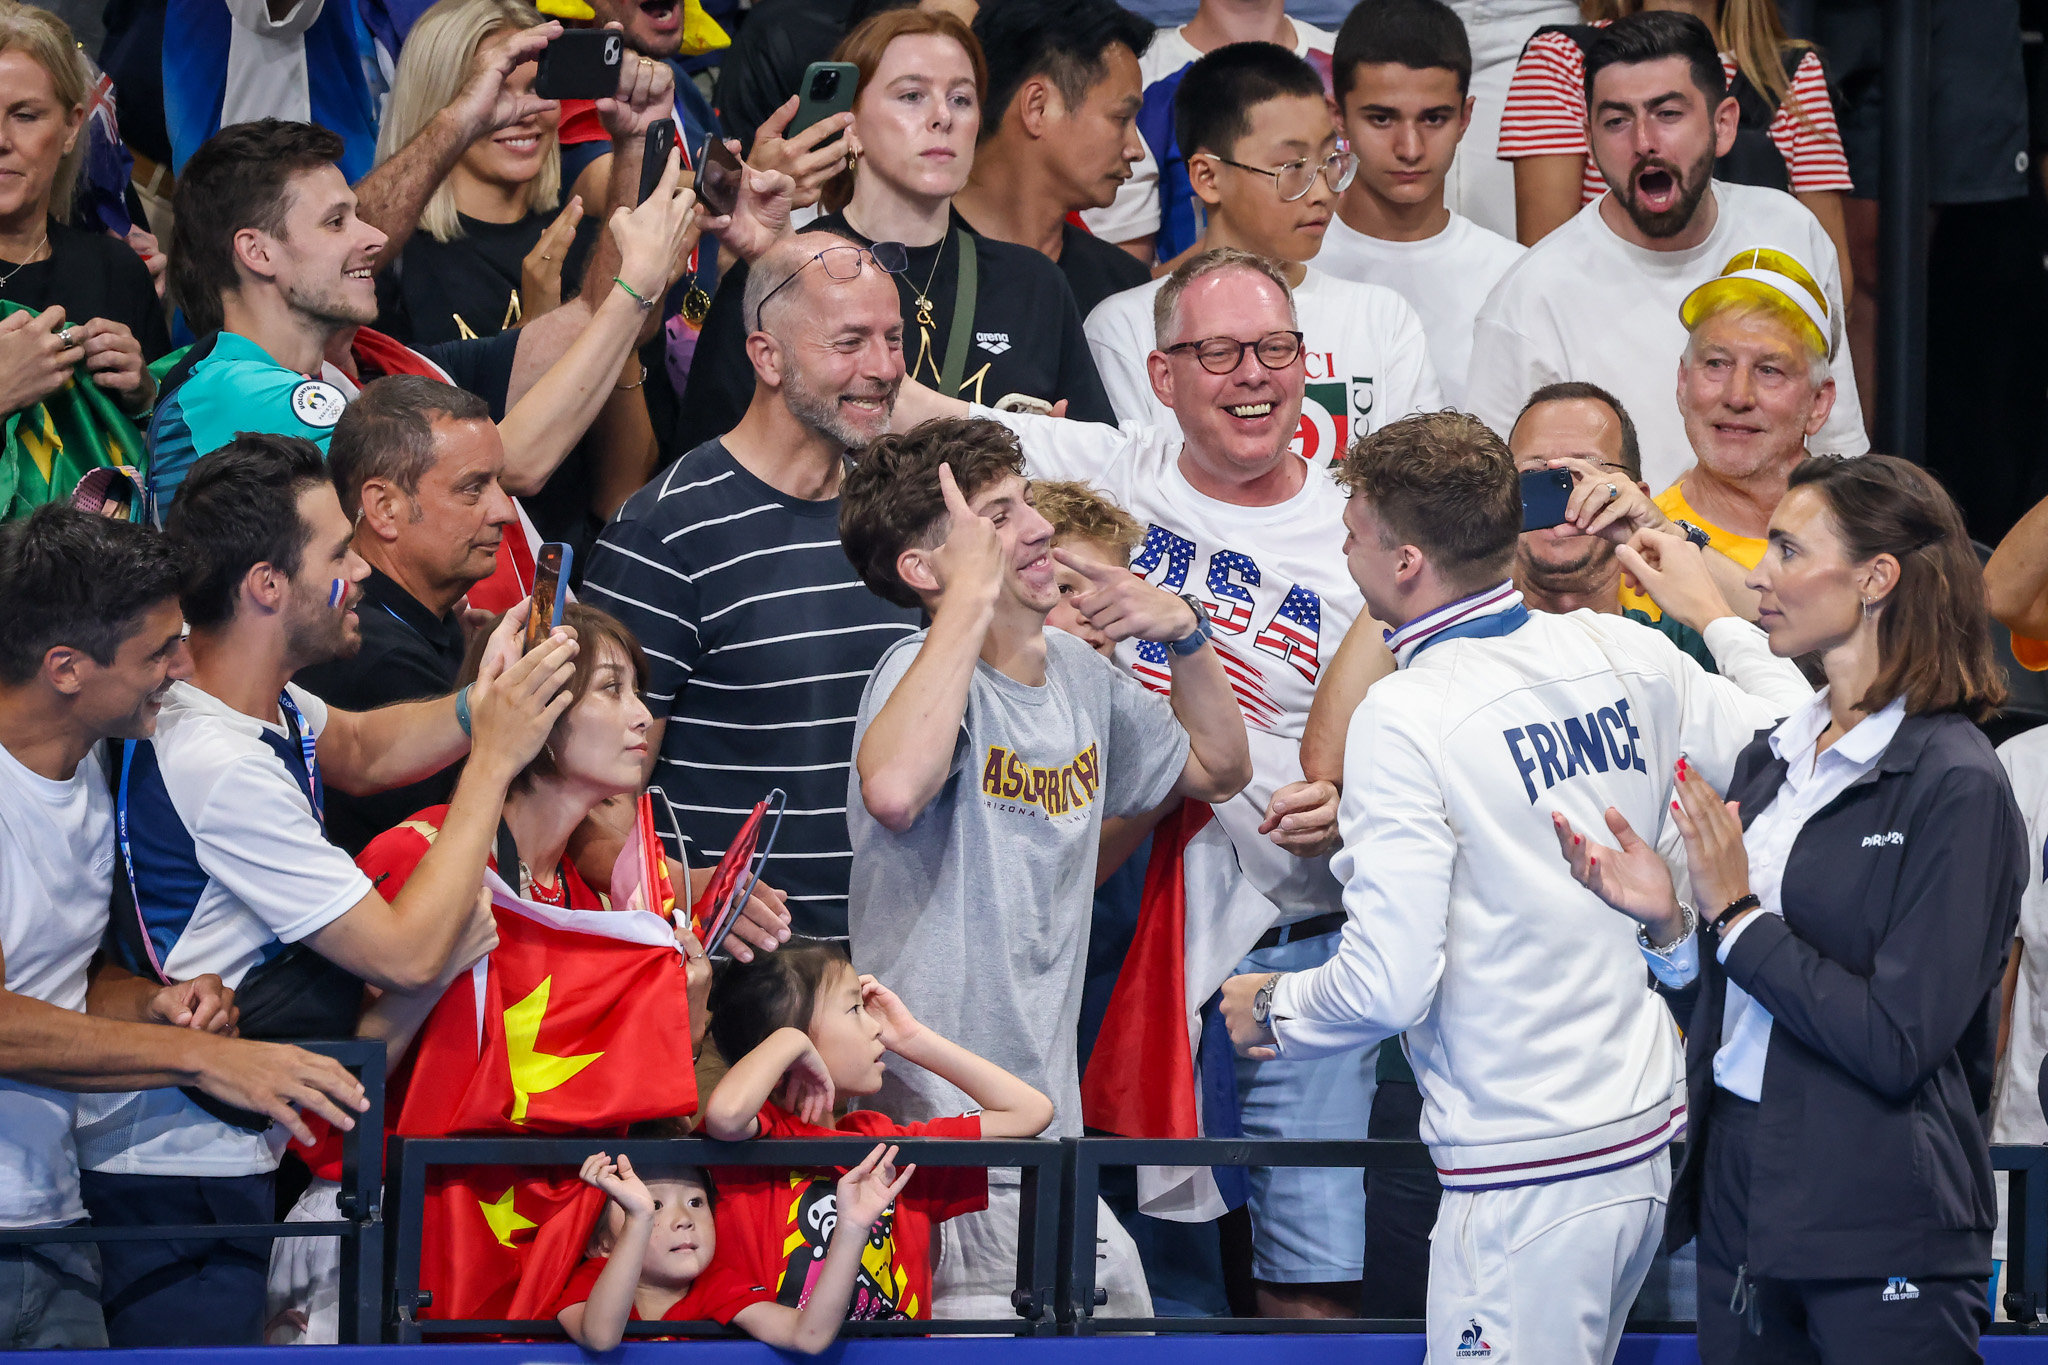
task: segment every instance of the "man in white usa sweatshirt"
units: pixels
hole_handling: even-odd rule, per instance
[[[1249,1055],[1311,1056],[1403,1034],[1424,1100],[1422,1131],[1446,1191],[1432,1240],[1427,1316],[1430,1361],[1609,1362],[1661,1234],[1671,1177],[1666,1147],[1684,1126],[1682,1052],[1670,1013],[1652,993],[1631,928],[1559,871],[1552,818],[1595,821],[1609,805],[1656,828],[1672,798],[1674,763],[1682,753],[1705,773],[1730,775],[1737,753],[1772,717],[1773,704],[1717,684],[1647,627],[1612,615],[1529,613],[1510,581],[1522,513],[1514,460],[1500,438],[1474,418],[1448,411],[1398,421],[1354,446],[1337,474],[1352,494],[1345,514],[1347,563],[1373,616],[1387,623],[1399,670],[1374,684],[1350,721],[1336,860],[1349,918],[1338,955],[1312,971],[1233,977],[1222,1002],[1234,1042]]]

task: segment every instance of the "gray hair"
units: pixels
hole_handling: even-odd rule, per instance
[[[1179,302],[1186,290],[1199,279],[1229,270],[1243,270],[1258,274],[1272,281],[1287,301],[1290,318],[1298,327],[1298,314],[1290,286],[1280,264],[1266,257],[1236,248],[1223,247],[1211,249],[1192,256],[1172,271],[1154,297],[1153,312],[1156,345],[1163,350],[1175,332]]]

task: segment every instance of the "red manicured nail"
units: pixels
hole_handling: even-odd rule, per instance
[[[1679,801],[1675,799],[1671,802],[1672,809],[1675,811],[1681,810],[1681,806]]]
[[[1582,837],[1580,836],[1574,835],[1573,839],[1573,843],[1575,847],[1582,843]]]

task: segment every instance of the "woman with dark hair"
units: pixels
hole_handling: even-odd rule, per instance
[[[1067,399],[1070,417],[1107,423],[1116,420],[1084,337],[1078,308],[1059,266],[1031,248],[977,236],[953,212],[953,201],[973,170],[988,74],[979,43],[969,26],[949,13],[904,8],[874,15],[849,33],[832,55],[858,68],[858,90],[847,135],[848,166],[826,185],[820,206],[833,210],[809,226],[868,246],[878,242],[901,244],[892,261],[902,306],[904,371],[934,389],[992,407],[1014,394],[1048,404]],[[746,270],[735,268],[724,276],[700,337],[672,444],[675,455],[723,435],[737,425],[753,396],[755,381],[744,343],[760,322],[743,314]]]
[[[1658,853],[1612,809],[1605,818],[1621,847],[1604,847],[1556,820],[1561,847],[1579,881],[1634,920],[1653,971],[1674,987],[1705,973],[1687,1044],[1690,1133],[1666,1231],[1669,1246],[1699,1234],[1699,1352],[1710,1365],[1739,1360],[1977,1361],[1996,1215],[1986,1127],[2002,961],[2015,929],[2026,859],[2022,820],[1993,750],[1976,727],[2004,697],[1990,643],[1982,575],[1955,504],[1927,473],[1898,458],[1818,456],[1799,465],[1770,524],[1767,554],[1751,578],[1774,654],[1819,656],[1829,684],[1811,703],[1753,742],[1739,760],[1726,802],[1680,758],[1673,817],[1685,842],[1693,901],[1683,901]]]

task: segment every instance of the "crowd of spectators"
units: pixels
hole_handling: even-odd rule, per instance
[[[357,1036],[385,1050],[387,1131],[674,1138],[662,1163],[617,1158],[428,1194],[427,1274],[442,1316],[545,1318],[602,1352],[636,1319],[725,1322],[777,1347],[822,1351],[847,1319],[1010,1317],[1019,1251],[1019,1172],[915,1168],[902,1137],[1421,1138],[1436,1170],[1146,1168],[1106,1185],[1098,1214],[1103,1314],[1424,1318],[1433,1353],[1611,1362],[1628,1315],[1698,1319],[1706,1358],[1966,1359],[2000,1301],[1989,1141],[2046,1142],[2048,749],[2026,675],[2048,665],[2048,500],[1982,553],[1940,481],[1871,447],[1873,99],[1829,65],[1858,30],[1787,0],[1360,0],[1343,14],[1216,0],[1169,28],[1109,0],[761,0],[752,13],[693,1],[120,0],[0,8],[0,1228],[214,1226],[339,1217],[339,1139],[368,1105],[357,1079],[300,1043]],[[0,1245],[0,1348],[333,1343],[341,1288],[333,1241],[220,1236]],[[1949,203],[2011,195],[2019,34],[1937,3],[1938,127],[1958,131]],[[702,1168],[694,1133],[725,1140],[861,1135],[868,1159],[839,1169]],[[542,73],[582,28],[605,42],[602,84],[557,100]],[[847,99],[814,109],[815,64],[834,63]]]

